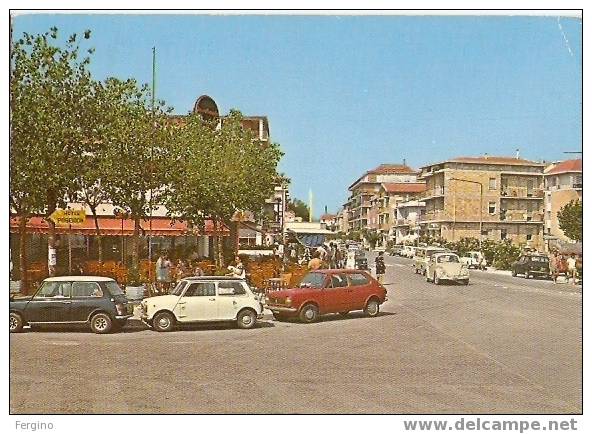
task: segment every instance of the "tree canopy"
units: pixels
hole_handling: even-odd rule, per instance
[[[568,238],[577,241],[582,241],[583,237],[583,213],[582,202],[579,200],[572,200],[560,209],[557,214],[560,228]]]

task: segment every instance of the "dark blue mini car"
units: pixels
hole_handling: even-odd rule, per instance
[[[93,332],[103,334],[120,329],[132,315],[132,305],[128,303],[126,296],[115,280],[110,278],[94,276],[65,276],[45,279],[40,287],[33,296],[28,296],[11,298],[9,305],[10,310],[9,329],[11,333],[22,331],[24,325],[34,326],[48,324],[88,324]]]

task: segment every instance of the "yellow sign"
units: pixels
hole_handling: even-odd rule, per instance
[[[61,209],[57,209],[48,217],[57,225],[78,225],[84,223],[86,216],[85,210],[81,209],[78,210],[70,209],[65,210]]]

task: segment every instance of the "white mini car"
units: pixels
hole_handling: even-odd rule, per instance
[[[183,324],[203,322],[236,322],[239,328],[247,329],[252,328],[263,315],[263,305],[259,297],[252,292],[244,279],[233,277],[205,276],[183,278],[169,295],[157,296],[144,299],[141,304],[142,312],[142,320],[152,327],[156,331],[163,332],[173,330],[177,324]]]

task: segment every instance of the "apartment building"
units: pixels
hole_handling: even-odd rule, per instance
[[[369,212],[370,220],[369,229],[374,230],[380,234],[382,239],[380,244],[385,245],[389,241],[395,239],[395,228],[397,221],[397,211],[401,204],[417,197],[424,192],[426,188],[425,183],[410,182],[408,183],[382,183],[378,192],[371,200],[372,207]]]
[[[346,204],[344,205],[347,215],[347,226],[348,231],[357,231],[368,228],[370,224],[375,228],[378,226],[378,211],[375,206],[373,210],[373,201],[376,206],[376,196],[379,195],[383,183],[417,183],[417,178],[418,172],[405,164],[382,164],[377,167],[365,173],[349,186],[350,195]]]
[[[397,244],[412,242],[418,238],[421,234],[420,220],[425,213],[425,202],[415,199],[399,203],[396,208],[396,219],[393,225],[394,239]]]
[[[485,155],[480,157],[460,157],[421,167],[419,179],[426,181],[426,191],[421,199],[425,204],[425,213],[421,218],[421,228],[429,235],[442,237],[447,240],[458,240],[464,237],[499,240],[509,239],[518,244],[524,244],[537,249],[543,249],[543,173],[545,164],[519,158],[505,157],[497,157]]]
[[[545,235],[551,240],[556,239],[563,241],[570,241],[560,228],[557,213],[566,204],[573,200],[582,200],[582,189],[583,185],[582,166],[582,159],[574,159],[552,164],[545,169]]]

